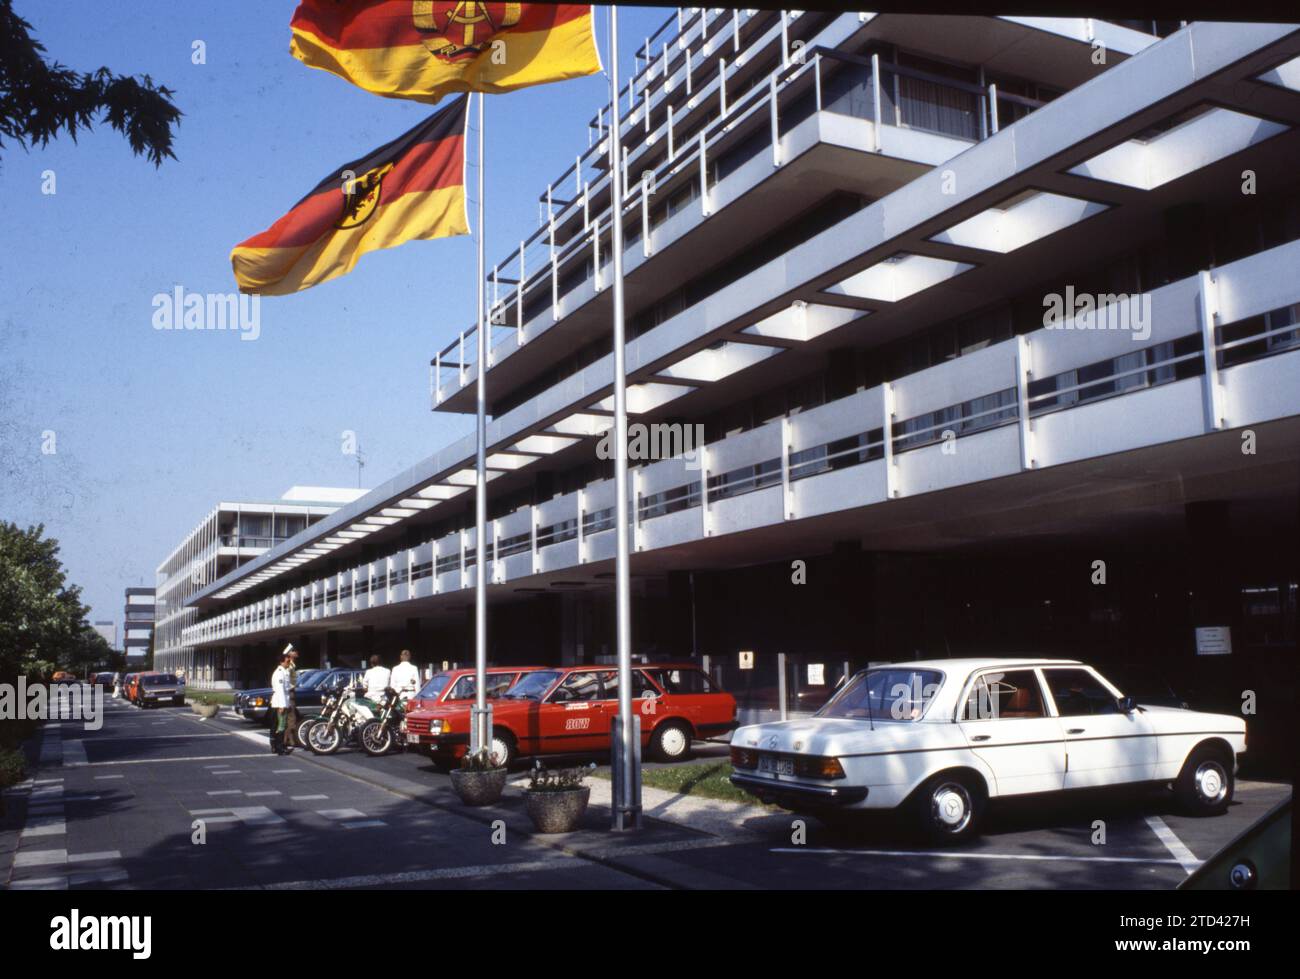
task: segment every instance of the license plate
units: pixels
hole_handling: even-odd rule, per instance
[[[420,741],[420,735],[413,733],[408,733],[406,737],[407,743],[412,744],[418,744]]]
[[[793,776],[793,759],[765,755],[759,757],[759,771],[768,774]]]

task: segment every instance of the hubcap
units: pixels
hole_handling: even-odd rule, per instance
[[[1205,761],[1197,769],[1195,775],[1196,790],[1200,799],[1209,804],[1219,803],[1227,796],[1227,781],[1226,773],[1222,766],[1216,761]]]
[[[686,739],[683,733],[677,728],[670,728],[665,730],[661,738],[661,744],[666,755],[677,756],[685,750],[686,744]]]
[[[937,826],[950,833],[959,833],[969,824],[972,812],[969,795],[965,787],[957,783],[944,783],[938,787],[932,796],[932,817]]]
[[[493,738],[491,742],[491,759],[493,763],[499,766],[503,764],[508,756],[508,748],[502,739],[498,738]]]

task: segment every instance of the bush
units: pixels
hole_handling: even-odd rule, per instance
[[[5,748],[0,748],[0,788],[8,787],[21,781],[25,775],[25,757],[21,751]]]
[[[488,748],[484,748],[479,751],[467,753],[461,758],[460,765],[461,770],[482,772],[499,770],[501,766],[494,764],[491,757],[491,753]]]
[[[530,773],[529,791],[548,792],[568,791],[581,788],[586,775],[596,768],[595,762],[586,767],[562,769],[546,769],[538,760]]]

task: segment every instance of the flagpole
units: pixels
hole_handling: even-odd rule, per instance
[[[624,311],[622,154],[621,150],[617,7],[610,5],[610,66],[611,112],[610,158],[613,272],[613,345],[614,377],[616,535],[616,595],[618,690],[618,712],[617,737],[613,739],[613,830],[627,830],[641,828],[640,791],[639,720],[632,712],[631,669],[631,624],[628,525],[627,420]]]
[[[477,310],[476,469],[475,525],[476,529],[475,588],[475,702],[473,723],[471,727],[471,753],[491,746],[491,707],[486,698],[487,622],[486,570],[489,552],[487,537],[486,408],[486,364],[489,347],[486,336],[487,326],[485,312],[484,140],[484,104],[487,94],[479,92],[477,99]]]

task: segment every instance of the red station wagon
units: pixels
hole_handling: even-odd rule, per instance
[[[617,712],[617,671],[614,667],[585,665],[547,668],[516,668],[518,676],[506,690],[491,682],[493,675],[504,677],[510,669],[489,670],[490,695],[493,700],[493,757],[507,764],[519,755],[533,755],[607,752],[610,748],[611,723]],[[652,663],[633,666],[633,707],[641,719],[642,744],[667,762],[687,756],[692,742],[735,729],[736,702],[732,696],[716,687],[696,665],[688,663]],[[444,697],[435,707],[409,710],[405,720],[408,743],[428,749],[436,764],[449,765],[467,752],[473,698],[473,670],[454,671],[468,676],[466,699],[452,699],[456,683],[464,682],[464,675],[446,681]]]

